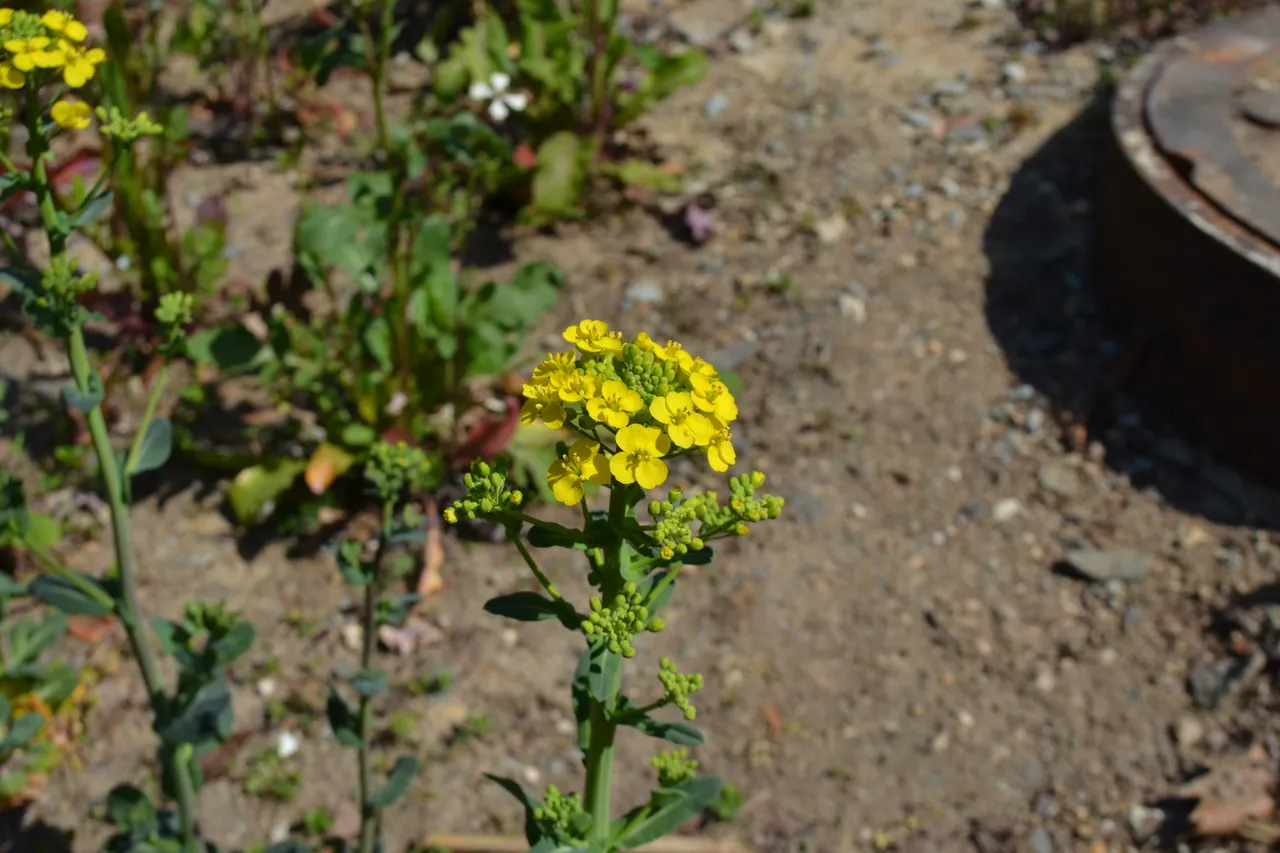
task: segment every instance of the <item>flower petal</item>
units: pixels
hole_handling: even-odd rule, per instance
[[[522,112],[527,108],[529,101],[527,93],[521,92],[512,92],[505,95],[503,99],[507,106],[514,112]]]
[[[635,478],[637,483],[647,490],[653,489],[660,485],[666,480],[668,473],[667,465],[659,459],[649,458],[636,465],[635,470]]]
[[[488,110],[490,117],[496,122],[502,122],[506,120],[510,112],[507,106],[501,98],[497,98],[490,103]]]
[[[502,72],[495,72],[490,75],[489,84],[496,95],[504,92],[509,88],[511,80],[510,76]]]
[[[486,101],[494,97],[494,92],[488,85],[482,82],[475,82],[469,87],[468,94],[470,99],[476,101]]]

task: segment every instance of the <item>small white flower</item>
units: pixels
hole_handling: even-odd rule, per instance
[[[277,754],[282,758],[287,758],[297,753],[300,747],[300,742],[297,736],[290,732],[284,731],[279,734],[277,744]]]
[[[511,83],[510,75],[500,72],[493,72],[487,82],[474,82],[469,89],[469,97],[475,102],[489,102],[488,111],[492,119],[497,122],[505,121],[511,113],[524,111],[528,105],[528,97],[526,93],[508,91]]]

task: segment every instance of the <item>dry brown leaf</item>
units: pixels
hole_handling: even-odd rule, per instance
[[[777,704],[771,701],[768,701],[763,704],[761,709],[770,732],[771,736],[775,737],[779,736],[782,732],[784,724],[783,714]]]
[[[102,616],[74,615],[67,617],[67,631],[69,635],[79,640],[92,644],[97,644],[105,637],[115,624],[115,615],[108,614]]]
[[[1194,834],[1200,837],[1218,837],[1239,835],[1243,826],[1251,819],[1266,819],[1273,815],[1275,810],[1275,801],[1269,793],[1257,792],[1244,798],[1230,801],[1207,798],[1200,800],[1190,816]]]

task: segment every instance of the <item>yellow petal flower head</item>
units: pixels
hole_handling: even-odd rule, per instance
[[[691,377],[694,375],[703,375],[710,378],[718,378],[718,371],[714,366],[700,357],[696,357],[692,359],[690,367],[687,371]]]
[[[603,486],[610,484],[610,475],[605,458],[600,452],[600,445],[587,439],[578,439],[571,447],[567,453],[549,467],[547,474],[548,482],[557,500],[570,506],[580,503],[584,496],[584,484],[588,482]]]
[[[41,17],[41,22],[45,28],[60,35],[65,38],[75,42],[83,42],[88,34],[85,25],[67,13],[55,10],[49,10]]]
[[[644,489],[654,489],[666,480],[668,473],[667,465],[660,458],[670,450],[670,440],[658,428],[633,424],[618,431],[616,435],[618,450],[610,459],[610,471],[617,481],[624,484],[638,483]]]
[[[650,412],[656,420],[665,425],[667,433],[673,443],[683,448],[687,448],[694,445],[705,446],[709,443],[714,435],[714,430],[709,419],[695,408],[691,395],[686,392],[672,392],[660,397],[654,398],[650,405]]]
[[[0,8],[0,27],[8,26],[12,23],[14,15],[14,9],[7,7]]]
[[[585,353],[621,352],[622,342],[619,333],[610,333],[608,324],[603,321],[595,320],[584,320],[575,326],[568,327],[563,334],[564,339]]]
[[[74,130],[80,130],[88,127],[91,119],[91,110],[88,104],[80,101],[72,102],[64,99],[56,102],[51,109],[51,116],[58,125],[64,128]]]
[[[553,429],[561,428],[567,415],[555,389],[546,385],[524,384],[523,394],[527,398],[521,409],[520,420],[523,425],[531,425],[540,421]]]
[[[711,423],[715,431],[711,441],[707,446],[707,457],[708,463],[712,469],[718,472],[726,472],[736,461],[736,452],[731,442],[732,437],[727,424],[713,417]]]
[[[614,429],[620,429],[628,425],[631,415],[643,408],[643,400],[637,392],[631,389],[623,382],[616,380],[603,382],[599,396],[587,400],[587,412],[593,419]]]
[[[60,46],[61,52],[65,59],[63,71],[64,82],[72,88],[80,88],[93,78],[97,66],[106,60],[106,54],[101,48],[94,48],[86,49],[74,45],[66,41],[61,41]]]
[[[546,360],[534,368],[532,375],[534,382],[541,384],[557,385],[557,381],[562,382],[574,371],[577,355],[576,351],[549,354]]]
[[[25,75],[16,69],[11,64],[0,64],[0,86],[11,89],[19,89],[24,85],[25,79]]]
[[[585,373],[575,372],[566,376],[562,384],[554,386],[557,390],[562,401],[568,403],[583,402],[597,396],[599,381],[597,377]]]
[[[730,423],[738,418],[738,409],[732,395],[722,381],[696,372],[689,375],[689,382],[692,389],[692,398],[695,406],[702,411],[714,416],[725,423]]]
[[[54,68],[62,65],[65,56],[59,51],[50,49],[51,41],[48,37],[38,36],[26,39],[12,39],[4,42],[4,48],[12,54],[11,61],[13,66],[20,71],[29,72],[36,68]]]

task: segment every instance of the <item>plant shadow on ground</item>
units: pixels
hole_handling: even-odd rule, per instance
[[[1067,449],[1086,451],[1094,441],[1100,443],[1108,467],[1127,476],[1136,488],[1153,488],[1176,509],[1223,524],[1280,527],[1280,494],[1216,463],[1207,449],[1191,440],[1156,407],[1142,401],[1142,387],[1128,387],[1125,342],[1111,337],[1098,302],[1097,221],[1094,215],[1103,157],[1109,134],[1110,95],[1101,91],[1087,107],[1054,134],[1019,167],[988,223],[982,245],[989,264],[985,309],[988,325],[1017,378],[1044,397],[1063,429]]]
[[[42,820],[38,820],[24,826],[24,821],[27,810],[24,806],[0,811],[0,853],[70,853],[72,849],[72,832],[55,828]]]

